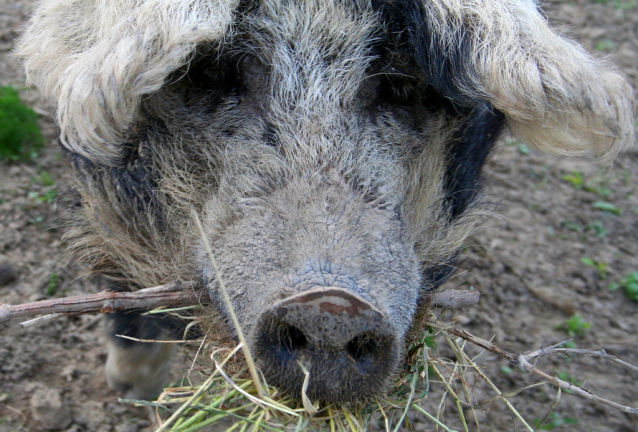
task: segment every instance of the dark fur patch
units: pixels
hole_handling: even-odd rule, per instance
[[[425,269],[422,273],[422,282],[421,287],[424,292],[429,292],[434,291],[440,287],[454,272],[458,267],[459,260],[458,255],[450,259],[448,262],[430,266]]]
[[[395,53],[400,52],[407,53],[426,74],[428,83],[442,96],[449,99],[458,105],[473,107],[478,101],[468,95],[467,89],[473,83],[476,72],[472,70],[470,58],[473,51],[473,40],[469,29],[460,22],[455,26],[457,33],[445,36],[454,42],[450,43],[432,29],[427,9],[423,2],[412,0],[397,0],[383,1],[373,1],[373,7],[380,12],[385,28],[385,33],[395,40],[390,44],[384,41],[385,46]]]
[[[467,122],[464,128],[453,142],[449,151],[445,182],[446,200],[446,205],[450,212],[450,219],[454,220],[463,214],[475,199],[481,188],[481,174],[482,168],[495,142],[498,138],[505,125],[505,119],[503,114],[493,109],[487,104],[481,104],[467,115]]]
[[[82,181],[90,182],[99,190],[103,197],[107,197],[106,187],[116,192],[120,206],[132,208],[135,212],[149,215],[155,224],[162,224],[163,220],[160,202],[157,196],[157,174],[154,170],[152,153],[154,149],[148,144],[149,136],[141,136],[139,141],[133,141],[122,145],[121,157],[114,166],[100,165],[77,153],[68,152],[70,158]],[[145,134],[163,135],[167,133],[164,126],[146,126]]]

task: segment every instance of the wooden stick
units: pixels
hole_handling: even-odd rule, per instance
[[[479,303],[478,302],[480,297],[480,292],[476,290],[448,290],[446,291],[438,292],[431,294],[430,301],[431,301],[430,305],[441,307],[445,309],[461,309],[473,306]]]
[[[600,397],[583,388],[577,386],[573,384],[552,376],[536,368],[531,362],[537,359],[543,355],[554,354],[564,354],[568,353],[580,355],[585,355],[608,359],[613,361],[617,358],[607,355],[604,350],[598,351],[594,351],[575,349],[555,348],[556,346],[543,350],[536,351],[529,354],[516,354],[510,353],[499,348],[491,342],[481,338],[477,337],[462,329],[451,327],[431,319],[425,322],[429,326],[442,330],[466,340],[488,351],[496,354],[508,360],[516,367],[524,371],[533,373],[564,389],[572,391],[580,396],[612,407],[629,414],[638,415],[638,408],[621,405],[615,402]],[[624,367],[636,368],[632,365],[622,362]]]
[[[207,296],[201,299],[199,294],[193,290],[191,284],[181,284],[177,281],[165,285],[141,290],[134,292],[115,292],[103,291],[96,294],[62,298],[57,298],[18,305],[0,304],[0,323],[16,318],[45,314],[53,314],[57,313],[66,314],[111,313],[118,310],[131,309],[141,309],[150,310],[162,306],[187,306],[209,301]]]
[[[209,296],[194,291],[192,283],[180,283],[176,281],[164,285],[144,289],[134,292],[115,292],[105,291],[95,294],[51,299],[16,305],[0,304],[0,323],[16,318],[29,317],[46,314],[53,316],[27,321],[21,325],[25,328],[45,323],[64,315],[75,315],[97,313],[111,313],[117,310],[132,309],[141,309],[150,310],[162,306],[182,307],[186,306],[210,304]],[[481,293],[473,290],[449,290],[432,294],[430,298],[431,305],[451,309],[461,309],[477,304]]]

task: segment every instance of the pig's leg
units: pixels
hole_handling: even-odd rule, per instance
[[[126,398],[153,400],[159,395],[167,382],[170,369],[173,344],[139,342],[117,336],[119,335],[148,340],[164,340],[172,338],[172,329],[165,317],[149,316],[141,315],[146,311],[134,310],[116,312],[107,316],[106,321],[108,356],[106,367],[106,376],[109,386],[115,390],[124,392]]]

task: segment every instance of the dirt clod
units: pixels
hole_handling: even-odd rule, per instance
[[[9,264],[2,264],[0,267],[0,287],[6,286],[17,279],[17,273],[13,266]]]
[[[31,412],[33,416],[41,425],[42,429],[54,431],[62,430],[69,426],[72,422],[72,418],[68,409],[62,397],[60,390],[53,388],[39,388],[33,395],[30,400]]]

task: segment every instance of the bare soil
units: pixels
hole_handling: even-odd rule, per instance
[[[622,289],[612,292],[607,286],[638,270],[638,148],[620,157],[611,168],[601,172],[593,160],[557,160],[528,150],[513,140],[504,139],[487,166],[487,200],[497,208],[497,215],[473,238],[462,267],[445,286],[452,289],[467,281],[483,293],[479,306],[463,312],[457,319],[458,324],[475,335],[490,339],[507,351],[519,353],[547,347],[570,337],[560,326],[576,313],[589,325],[573,326],[575,344],[582,349],[602,349],[638,366],[638,302],[628,300]],[[99,316],[70,317],[27,330],[0,324],[0,432],[41,430],[46,427],[75,431],[151,431],[148,412],[117,403],[117,394],[107,387],[103,373],[106,354]],[[69,169],[56,142],[57,133],[49,109],[34,90],[24,90],[21,97],[40,114],[40,124],[48,143],[34,163],[0,163],[0,266],[5,264],[15,271],[15,280],[4,281],[0,270],[0,302],[12,304],[100,291],[96,283],[82,275],[82,268],[61,263],[65,245],[61,238],[65,226],[53,203],[47,202],[47,191],[63,191]],[[551,0],[543,7],[551,20],[597,56],[608,55],[624,72],[638,90],[638,5],[636,0]],[[538,368],[583,386],[598,395],[632,407],[638,407],[638,373],[592,358],[565,357],[540,359]],[[544,425],[562,431],[638,431],[638,419],[565,392]],[[24,86],[25,77],[19,61],[11,56],[14,40],[32,5],[32,0],[0,0],[0,85]],[[528,422],[543,419],[557,399],[557,390],[546,384],[522,391],[510,401]],[[511,392],[540,381],[538,377],[510,369],[506,361],[485,353],[478,360],[503,392]],[[499,400],[481,406],[477,413],[481,431],[524,430]],[[479,400],[494,396],[482,382],[470,382]],[[412,430],[433,431],[435,425],[413,415]],[[454,424],[456,406],[447,403],[443,417]],[[595,208],[601,200],[617,207],[619,214]],[[576,172],[582,176],[585,188],[563,178]],[[423,405],[436,411],[439,400],[434,392]],[[42,176],[46,171],[55,182],[50,186]],[[592,260],[597,268],[582,262],[583,257]],[[442,356],[451,356],[440,343]],[[480,430],[471,421],[469,430]],[[467,351],[478,354],[478,350],[470,346]]]

